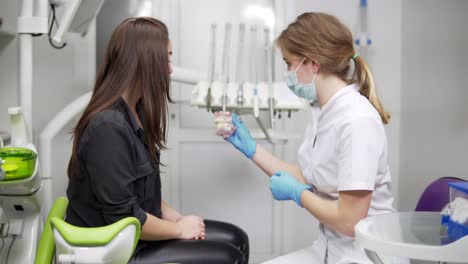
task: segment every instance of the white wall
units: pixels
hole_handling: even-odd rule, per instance
[[[460,0],[443,1],[431,0],[415,0],[411,1],[403,1],[403,10],[402,53],[403,57],[401,102],[402,106],[401,143],[401,174],[400,190],[402,203],[401,207],[406,210],[413,210],[421,193],[430,182],[440,177],[451,176],[468,179],[468,169],[466,155],[468,147],[468,91],[466,81],[468,73],[468,17],[465,13],[468,9],[468,1]]]
[[[92,88],[95,71],[95,31],[93,26],[85,39],[75,39],[62,50],[56,50],[50,46],[45,36],[34,38],[33,49],[33,122],[34,137],[36,145],[39,134],[47,123],[55,114],[72,100]],[[18,83],[18,39],[16,38],[8,43],[0,52],[0,130],[10,130],[9,125],[8,107],[18,105],[17,99]],[[54,176],[59,176],[54,184],[54,195],[64,195],[67,180],[66,170],[71,150],[69,128],[60,135],[54,150]],[[1,0],[0,5],[0,16],[4,18],[4,28],[16,33],[16,20],[21,7],[21,1],[15,0]],[[58,9],[59,18],[62,10]]]
[[[8,120],[8,116],[7,107],[16,105],[18,96],[17,95],[18,57],[18,42],[15,36],[15,39],[10,39],[0,38],[0,93],[1,91],[0,100],[0,130],[10,130]],[[16,21],[18,13],[18,1],[12,0],[8,0],[0,2],[0,15],[3,19],[3,24],[2,29],[11,32],[16,32]]]

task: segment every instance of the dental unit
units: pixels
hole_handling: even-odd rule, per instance
[[[275,118],[281,119],[281,112],[287,112],[290,118],[291,113],[307,109],[308,103],[304,100],[297,97],[292,93],[284,82],[273,82],[273,44],[270,39],[270,29],[266,27],[258,31],[258,25],[251,25],[249,31],[249,43],[247,51],[245,46],[246,27],[244,23],[239,24],[237,54],[234,58],[235,68],[235,81],[230,78],[229,66],[230,62],[229,56],[230,52],[231,24],[227,22],[224,33],[224,45],[222,56],[221,78],[215,79],[216,41],[216,23],[211,26],[209,73],[209,81],[198,81],[192,91],[190,102],[192,106],[206,109],[211,112],[235,112],[241,115],[252,114],[268,142],[274,142],[278,134],[275,130]],[[248,78],[243,80],[241,72],[241,65],[244,65],[244,56],[248,56]],[[264,34],[264,42],[259,45],[257,39],[259,32]],[[259,68],[266,68],[264,76],[260,77]],[[265,111],[265,115],[259,114]]]

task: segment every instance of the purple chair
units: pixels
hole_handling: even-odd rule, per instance
[[[461,182],[466,181],[460,178],[450,177],[443,177],[436,180],[429,185],[424,191],[420,198],[416,207],[415,211],[425,211],[440,212],[443,208],[450,200],[450,196],[448,182]]]

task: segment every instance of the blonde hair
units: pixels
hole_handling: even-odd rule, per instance
[[[359,56],[353,58],[356,53],[353,46],[353,38],[351,33],[348,28],[335,17],[329,14],[309,12],[301,15],[282,32],[277,40],[278,46],[294,55],[305,57],[318,63],[322,72],[335,75],[341,79],[348,83],[357,82],[360,88],[359,92],[368,99],[378,112],[384,124],[389,122],[390,116],[385,110],[377,95],[374,79],[371,70],[365,61]],[[350,61],[352,58],[355,62],[355,69],[350,79],[348,78],[351,67]]]

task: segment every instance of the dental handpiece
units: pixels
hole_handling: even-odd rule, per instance
[[[251,29],[251,44],[250,48],[251,56],[251,71],[253,82],[253,99],[252,103],[253,107],[253,113],[255,117],[259,117],[259,107],[260,101],[259,103],[258,86],[258,69],[256,68],[257,64],[257,56],[256,52],[257,52],[256,46],[257,30],[257,26],[252,24]]]
[[[238,89],[237,96],[237,104],[239,108],[242,107],[243,103],[244,103],[243,86],[244,85],[240,84]]]
[[[239,85],[237,93],[237,103],[238,109],[242,107],[244,103],[243,84],[240,80],[241,65],[243,62],[244,55],[245,35],[245,24],[241,23],[239,26],[239,36],[238,53],[237,58],[238,60],[236,70],[236,81],[239,82]]]
[[[229,66],[230,62],[229,59],[230,43],[231,29],[231,25],[230,23],[226,23],[225,28],[225,35],[223,51],[222,64],[223,79],[226,81],[226,85],[223,86],[222,93],[222,111],[224,112],[226,111],[227,97],[227,88],[230,81]]]
[[[209,72],[210,76],[209,85],[207,92],[207,111],[210,112],[211,110],[211,100],[212,95],[211,86],[213,85],[215,73],[215,64],[216,58],[215,60],[216,52],[216,31],[217,25],[212,23],[211,27],[210,54],[210,62],[209,67],[210,65]]]

